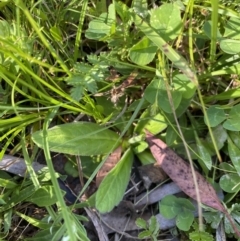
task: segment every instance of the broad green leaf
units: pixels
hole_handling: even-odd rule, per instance
[[[171,146],[174,142],[178,138],[177,131],[173,129],[171,125],[170,124],[167,128],[166,133],[166,144],[169,146]]]
[[[228,132],[229,138],[231,138],[231,139],[236,146],[236,147],[240,149],[240,133],[238,132],[229,132],[231,131]]]
[[[150,41],[147,37],[143,37],[138,43],[133,46],[130,50],[129,56],[130,58],[135,64],[144,66],[145,65],[149,64],[154,58],[158,48],[157,47],[157,46]]]
[[[191,104],[191,102],[192,98],[188,99],[182,98],[181,102],[180,103],[175,112],[176,112],[176,116],[179,117],[181,117],[186,111]]]
[[[107,18],[107,13],[102,13],[99,18],[95,19],[91,21],[90,20],[89,26],[85,33],[86,38],[90,39],[99,40],[103,39],[106,36],[110,34],[111,26],[111,25],[106,24]]]
[[[204,146],[200,140],[197,143],[197,145],[198,153],[201,158],[201,160],[200,161],[204,163],[204,165],[208,168],[206,169],[211,170],[212,166],[212,159],[208,149]]]
[[[26,200],[30,202],[31,202],[39,206],[40,207],[50,206],[56,203],[57,202],[57,198],[55,194],[53,186],[44,186],[40,188],[31,196],[31,197]]]
[[[240,104],[233,106],[229,113],[227,121],[223,123],[224,128],[228,129],[229,130],[236,131],[240,131],[240,120],[239,122],[240,116]]]
[[[168,113],[172,113],[172,108],[170,104],[168,96],[163,79],[159,77],[160,78],[154,78],[150,84],[147,87],[144,93],[144,98],[149,102],[152,104],[156,104],[164,111]],[[176,110],[180,103],[182,98],[182,96],[181,92],[170,90],[171,95],[174,108]]]
[[[182,24],[181,13],[177,5],[170,3],[163,3],[160,7],[152,10],[151,13],[150,24],[161,36],[163,38],[167,41],[175,39],[178,35],[182,27]]]
[[[178,227],[182,230],[186,231],[189,230],[194,218],[193,211],[195,211],[195,208],[193,204],[188,200],[184,198],[178,198],[172,195],[168,195],[161,200],[160,205],[160,213],[166,218],[171,219],[175,217],[176,215],[176,223]]]
[[[221,162],[219,165],[219,168],[223,170],[225,172],[236,172],[235,168],[230,164],[225,162]]]
[[[238,174],[234,174],[232,173],[230,174],[226,174],[221,177],[219,182],[220,186],[223,190],[224,191],[230,193],[236,193],[240,191],[240,178]]]
[[[190,228],[193,222],[194,218],[194,216],[192,212],[187,210],[185,210],[185,211],[178,214],[176,218],[176,224],[179,229],[184,231],[188,231]]]
[[[79,122],[77,123],[70,123],[56,126],[48,130],[48,142],[50,150],[56,152],[69,154],[74,155],[81,155],[85,156],[105,154],[111,151],[117,145],[118,135],[112,131],[98,125],[94,123],[86,122]],[[37,132],[33,133],[32,138],[37,145],[42,148],[43,146],[43,134],[41,130]]]
[[[103,180],[100,185],[96,195],[96,208],[100,211],[98,212],[105,213],[110,212],[113,208],[119,204],[123,197],[128,184],[130,178],[131,170],[133,159],[133,153],[131,149],[128,149],[124,154],[121,159],[117,164],[108,174]]]
[[[227,130],[231,131],[235,131],[238,132],[240,130],[237,123],[232,123],[232,121],[231,120],[227,120],[223,123],[223,127]]]
[[[210,21],[206,21],[204,24],[203,28],[204,32],[209,39],[211,39],[212,24],[212,22]],[[217,30],[217,39],[221,39],[222,37],[222,36],[219,30]]]
[[[139,133],[145,133],[145,129],[149,131],[154,134],[157,134],[166,129],[168,124],[167,123],[164,116],[160,113],[159,113],[154,116],[151,115],[151,111],[148,107],[141,115],[139,120],[134,130],[134,132]]]
[[[207,109],[207,115],[210,123],[210,127],[215,127],[225,120],[226,118],[224,110],[217,106],[211,106],[211,107]],[[206,124],[206,116],[204,116],[204,120]]]
[[[147,150],[144,151],[140,153],[136,153],[137,156],[141,162],[142,165],[146,165],[155,163],[156,161],[151,152]]]
[[[240,19],[235,17],[231,17],[224,26],[224,36],[225,38],[234,39],[240,39]]]
[[[185,75],[181,74],[176,74],[178,75],[173,76],[173,88],[179,92],[181,92],[183,98],[188,99],[192,98],[196,91],[196,86],[191,82],[188,79]]]
[[[235,144],[234,144],[230,138],[228,138],[228,153],[233,164],[239,176],[240,176],[240,149],[237,148]]]
[[[177,205],[176,207],[176,197],[172,195],[169,195],[165,197],[160,201],[160,206],[159,204],[160,210],[160,214],[165,217],[165,218],[170,219],[174,218],[181,210]]]
[[[142,17],[142,18],[146,18],[148,15],[148,4],[147,0],[143,0],[139,1],[139,0],[137,1],[133,1],[132,3],[132,7],[136,13]]]
[[[240,40],[229,39],[225,39],[220,41],[220,46],[221,50],[228,54],[236,54],[240,52]]]
[[[223,147],[228,137],[228,136],[225,130],[222,125],[218,125],[217,127],[212,128],[212,132],[214,137],[215,138],[218,149],[219,150]],[[211,137],[209,133],[208,133],[206,138],[205,140],[206,142],[204,143],[202,143],[211,149],[214,152],[210,154],[215,154],[215,153]]]

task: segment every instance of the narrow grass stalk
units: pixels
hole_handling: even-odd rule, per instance
[[[74,54],[73,58],[75,63],[78,60],[76,59],[82,56],[79,56],[79,49],[81,45],[82,40],[81,39],[82,30],[85,17],[87,8],[88,0],[84,0],[82,4],[82,7],[79,20],[79,23],[76,36],[74,50]]]
[[[28,154],[26,146],[25,135],[25,128],[22,129],[21,141],[22,147],[22,151],[24,158],[27,169],[28,172],[32,181],[34,186],[35,186],[36,190],[40,188],[41,187],[36,174],[32,166],[32,162]]]
[[[48,143],[48,134],[47,130],[50,123],[55,115],[57,114],[58,108],[57,108],[50,111],[49,112],[44,122],[43,127],[43,148],[46,161],[51,176],[51,180],[58,200],[62,213],[64,221],[64,226],[66,227],[68,235],[69,235],[69,240],[73,241],[77,241],[75,234],[74,227],[71,218],[70,219],[71,214],[68,209],[63,198],[60,188],[58,184],[53,165],[51,158],[50,151]]]
[[[211,39],[210,56],[210,62],[213,63],[215,62],[216,55],[217,41],[218,22],[218,7],[219,1],[217,0],[211,0],[212,7],[211,22],[212,23],[211,30]]]
[[[16,6],[20,8],[23,12],[34,29],[44,45],[49,50],[51,54],[57,61],[65,72],[70,76],[71,74],[70,70],[68,68],[60,57],[52,46],[46,38],[42,32],[40,27],[37,24],[30,13],[25,5],[22,0],[16,0],[15,2]]]

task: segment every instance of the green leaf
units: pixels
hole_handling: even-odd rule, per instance
[[[228,136],[225,130],[222,125],[218,125],[218,126],[213,128],[212,131],[214,138],[215,138],[218,149],[219,150],[223,147],[228,137]],[[205,141],[207,142],[203,143],[203,144],[210,148],[213,153],[211,154],[215,154],[215,152],[212,141],[210,134],[208,133],[206,138]]]
[[[95,19],[91,21],[90,20],[89,26],[85,33],[85,37],[89,39],[101,40],[105,37],[110,34],[111,26],[112,25],[107,24],[107,13],[102,13],[99,18]]]
[[[108,8],[108,13],[103,13],[97,18],[91,21],[90,20],[89,26],[85,33],[85,37],[91,39],[99,40],[103,40],[103,42],[106,38],[106,37],[115,32],[116,16],[115,10],[115,6],[114,4],[110,4]]]
[[[160,227],[157,219],[155,216],[152,216],[149,221],[149,230],[154,234],[155,234],[159,231]]]
[[[167,128],[166,133],[166,144],[169,146],[171,146],[178,137],[176,130],[173,129],[171,125],[170,124]]]
[[[228,152],[231,160],[239,176],[240,176],[240,149],[237,148],[234,144],[230,138],[228,138]]]
[[[36,219],[26,215],[22,213],[20,213],[16,211],[16,214],[21,217],[21,218],[25,220],[30,224],[38,228],[43,229],[50,229],[52,225],[52,223],[47,221],[48,220],[44,220],[44,219],[40,221],[39,219]]]
[[[76,177],[80,176],[79,175],[78,169],[76,163],[74,163],[71,161],[67,161],[64,166],[64,170],[68,176]],[[81,160],[82,162],[82,157]],[[85,175],[85,172],[84,173]]]
[[[217,229],[223,217],[223,214],[220,212],[203,212],[203,216],[207,223],[211,223],[211,227],[215,229]]]
[[[133,1],[132,3],[132,7],[136,13],[142,17],[142,18],[146,18],[148,15],[148,4],[147,0],[142,0],[140,1]]]
[[[178,198],[172,195],[168,195],[161,200],[160,205],[160,213],[166,218],[170,219],[175,217],[176,215],[176,223],[179,229],[186,231],[188,231],[194,219],[193,211],[195,211],[195,208],[193,204],[188,200],[184,198]]]
[[[228,135],[231,139],[238,149],[240,149],[240,133],[238,132],[228,132]]]
[[[157,33],[150,25],[135,13],[131,13],[135,24],[137,28],[138,28],[155,44],[160,48],[169,60],[172,61],[173,65],[174,65],[184,73],[194,84],[198,85],[198,83],[196,75],[189,66],[186,60],[181,56],[169,45],[166,42],[161,36],[161,34]]]
[[[224,191],[230,193],[234,193],[239,192],[240,188],[240,178],[238,174],[234,174],[233,173],[229,174],[226,174],[221,177],[219,182],[220,186],[223,190]]]
[[[151,13],[150,24],[161,36],[162,37],[167,41],[175,39],[178,35],[181,29],[182,25],[181,13],[177,5],[169,3],[163,3],[160,7],[152,10]]]
[[[134,153],[136,154],[137,153],[141,153],[148,148],[148,143],[144,141],[140,142],[139,141],[138,145],[134,147]]]
[[[240,123],[239,118],[240,120],[240,104],[233,106],[229,113],[228,118],[228,120],[224,122],[223,126],[225,126],[223,127],[229,130],[236,131],[240,131]]]
[[[54,26],[50,28],[50,32],[55,41],[60,42],[62,42],[62,34],[60,28],[56,26]]]
[[[210,126],[211,127],[215,127],[225,120],[226,119],[224,110],[217,106],[211,106],[211,107],[207,109],[207,115],[209,120]],[[206,124],[206,116],[204,116],[204,120]]]
[[[193,241],[214,241],[214,240],[213,236],[209,233],[204,231],[194,231],[190,233],[189,236],[190,240]]]
[[[186,99],[188,99],[192,98],[196,91],[196,86],[191,82],[189,80],[185,75],[181,74],[176,74],[178,75],[173,76],[173,86],[175,90],[182,93],[182,97]]]
[[[143,239],[144,239],[151,236],[152,235],[151,231],[147,230],[145,230],[143,231],[138,234],[138,238]]]
[[[143,66],[149,64],[154,58],[158,48],[157,47],[157,46],[150,41],[147,37],[143,37],[138,43],[133,46],[130,50],[129,56],[130,58],[135,64]]]
[[[209,39],[211,39],[212,26],[212,22],[210,21],[205,21],[203,28],[204,32]],[[222,37],[222,36],[219,30],[217,28],[217,39],[221,39]]]
[[[141,162],[142,165],[146,165],[155,163],[156,161],[151,152],[147,150],[144,151],[140,153],[136,153],[137,156]]]
[[[144,219],[140,218],[137,218],[137,220],[135,222],[138,227],[143,229],[147,229],[147,223]]]
[[[76,123],[70,123],[56,126],[48,130],[48,138],[49,146],[50,150],[56,152],[69,154],[74,155],[81,155],[85,156],[105,154],[111,151],[117,144],[119,136],[112,131],[98,125],[94,123],[86,122],[80,122]],[[39,131],[32,134],[32,139],[39,147],[43,148],[43,135],[42,131]]]
[[[169,195],[165,197],[160,201],[160,212],[165,218],[170,219],[174,218],[181,210],[182,209],[178,209],[180,208],[176,206],[176,197],[172,195]]]
[[[134,130],[134,132],[139,133],[145,133],[145,129],[146,129],[155,135],[167,128],[167,121],[166,121],[164,116],[160,113],[159,113],[154,116],[151,115],[151,111],[148,107],[141,115],[139,120]]]
[[[230,55],[236,54],[240,52],[240,42],[239,40],[229,39],[225,39],[220,41],[220,46],[221,50],[228,54],[232,54]]]
[[[231,17],[227,22],[224,27],[224,37],[227,38],[236,39],[240,39],[240,20],[239,18]]]
[[[50,206],[56,203],[57,202],[57,198],[55,194],[53,186],[44,186],[40,188],[31,196],[31,197],[26,200],[30,202],[31,202],[39,206],[40,207]]]
[[[0,186],[5,188],[10,189],[14,188],[19,185],[15,183],[15,182],[1,178],[0,179]]]
[[[235,132],[239,131],[239,127],[235,125],[238,123],[234,123],[234,126],[233,123],[232,124],[231,120],[227,120],[223,123],[223,127],[227,130],[232,131],[237,131]]]
[[[172,109],[170,104],[167,92],[165,86],[163,78],[159,76],[159,78],[154,78],[150,84],[147,87],[144,93],[144,97],[149,103],[153,104],[157,104],[159,108],[168,113],[172,113]],[[174,109],[176,110],[180,103],[182,98],[182,96],[181,92],[170,90],[172,98]]]
[[[176,224],[179,229],[184,231],[188,231],[190,228],[193,222],[194,218],[194,216],[192,212],[187,210],[185,210],[185,211],[178,214],[176,220]]]
[[[131,170],[133,159],[133,153],[131,149],[129,148],[124,154],[121,159],[117,164],[108,174],[103,180],[100,185],[96,195],[96,208],[102,213],[110,212],[115,206],[119,204],[123,197],[128,184],[130,178]]]
[[[136,144],[142,142],[145,138],[146,137],[142,134],[140,135],[134,136],[128,140],[128,143],[131,144]]]
[[[71,90],[71,94],[72,98],[78,101],[81,99],[84,93],[84,89],[94,94],[97,92],[97,81],[102,81],[106,78],[106,74],[108,65],[103,61],[99,60],[96,56],[90,55],[87,56],[89,64],[87,64],[79,62],[74,64],[73,73],[72,75],[67,78],[66,79],[67,84],[74,86]]]
[[[200,162],[203,162],[204,164],[208,169],[209,170],[211,170],[212,166],[212,159],[208,149],[204,146],[200,140],[197,143],[197,145],[198,153],[201,158]]]

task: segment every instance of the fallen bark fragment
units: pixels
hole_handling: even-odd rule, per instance
[[[181,158],[173,151],[161,140],[153,136],[150,132],[146,131],[146,139],[149,144],[150,150],[155,158],[158,166],[159,164],[166,173],[179,187],[182,191],[195,200],[197,199],[195,186],[193,176],[190,165]],[[231,223],[234,230],[237,236],[240,237],[240,232],[235,225],[233,220],[225,208],[221,203],[214,189],[199,172],[195,171],[194,176],[195,174],[197,180],[201,203],[223,212],[227,217]]]

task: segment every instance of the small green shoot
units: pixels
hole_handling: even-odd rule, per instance
[[[160,227],[158,222],[155,216],[153,216],[149,219],[151,220],[145,221],[144,219],[140,218],[137,219],[136,222],[135,222],[138,227],[144,230],[145,231],[141,231],[138,235],[138,238],[141,239],[145,239],[147,238],[153,241],[157,241],[158,239],[158,235],[160,231]]]

